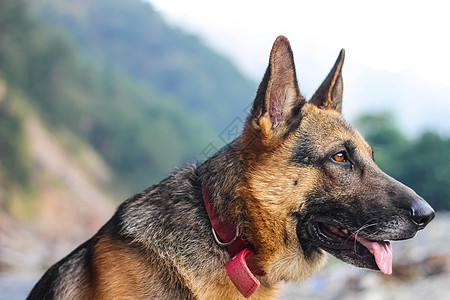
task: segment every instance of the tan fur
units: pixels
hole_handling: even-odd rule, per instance
[[[86,296],[82,299],[155,299],[155,294],[158,294],[159,276],[166,265],[159,263],[155,258],[146,258],[142,256],[141,252],[132,250],[128,244],[106,237],[99,240],[94,249],[92,272],[92,279],[86,290]],[[233,299],[240,300],[245,299],[236,289],[227,276],[224,269],[220,269],[213,273],[199,277],[192,274],[184,273],[183,277],[190,289],[198,300],[208,300],[215,299],[219,300],[228,299]],[[257,300],[261,300],[274,299],[281,284],[266,284],[259,289],[248,299]],[[181,265],[177,270],[182,270]]]
[[[92,283],[92,295],[91,299],[148,299],[148,287],[158,288],[156,283],[149,274],[155,274],[151,271],[156,267],[151,264],[144,264],[142,256],[127,245],[119,241],[115,241],[105,237],[99,240],[94,249],[92,270],[94,279]]]
[[[258,259],[269,272],[270,281],[275,282],[282,280],[298,280],[309,276],[323,265],[324,261],[322,255],[310,261],[305,261],[298,246],[298,241],[295,231],[295,221],[292,213],[299,210],[302,204],[298,199],[303,199],[303,192],[307,192],[309,187],[313,185],[316,179],[321,174],[316,174],[309,169],[299,172],[299,168],[288,163],[291,153],[288,140],[284,146],[278,147],[276,151],[255,155],[253,164],[249,162],[245,180],[240,188],[242,197],[245,201],[250,231],[247,236],[249,240],[258,250]],[[252,228],[257,229],[253,233]],[[294,186],[295,181],[299,183]]]
[[[242,300],[246,299],[236,288],[231,282],[224,272],[223,276],[217,277],[212,274],[211,276],[202,278],[196,278],[192,281],[193,285],[191,287],[198,300]],[[281,287],[281,283],[273,284],[268,282],[267,278],[260,278],[262,282],[261,287],[248,299],[253,300],[265,300],[274,299],[277,295],[278,292]]]

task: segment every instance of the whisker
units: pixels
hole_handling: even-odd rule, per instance
[[[375,222],[377,223],[366,224],[360,227],[354,234],[355,237],[354,242],[354,250],[356,253],[356,247],[357,237],[360,231],[364,230],[365,229],[370,227],[379,225],[379,222]],[[369,222],[372,220],[367,221]]]

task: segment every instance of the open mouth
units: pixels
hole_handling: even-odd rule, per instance
[[[372,269],[379,270],[385,274],[392,274],[392,246],[389,241],[377,240],[371,240],[360,235],[361,234],[331,222],[327,221],[318,221],[310,223],[308,230],[311,237],[319,247],[345,262],[361,267]]]

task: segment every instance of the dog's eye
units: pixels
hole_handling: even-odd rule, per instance
[[[333,160],[340,163],[348,161],[347,160],[346,153],[344,152],[340,152],[338,153],[333,156]]]

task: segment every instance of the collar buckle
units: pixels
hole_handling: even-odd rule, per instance
[[[230,241],[226,242],[222,242],[217,235],[215,230],[212,226],[212,231],[215,241],[219,246],[223,247],[227,247],[234,243],[239,236],[240,235],[238,226],[237,228],[236,226],[236,231],[235,235]]]

